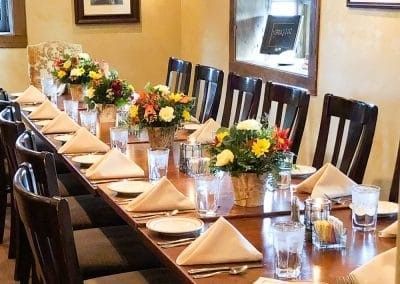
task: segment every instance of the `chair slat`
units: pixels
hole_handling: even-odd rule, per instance
[[[171,87],[169,89],[174,91],[172,92],[181,92],[188,96],[189,91],[191,75],[192,64],[190,62],[175,58],[171,57],[169,58],[168,67],[166,81],[166,85]],[[171,80],[171,74],[176,71],[176,79],[173,83]]]
[[[335,141],[333,154],[332,157],[331,162],[333,165],[337,165],[338,160],[340,152],[342,142],[343,138],[344,129],[346,121],[345,119],[341,118],[339,121],[336,137]]]

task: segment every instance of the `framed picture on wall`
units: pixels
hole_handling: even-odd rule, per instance
[[[351,7],[355,7],[374,8],[385,8],[396,9],[400,9],[400,1],[398,0],[381,0],[383,1],[375,0],[347,0],[347,6]]]
[[[74,0],[75,8],[75,24],[101,24],[124,23],[133,23],[140,22],[140,0]]]

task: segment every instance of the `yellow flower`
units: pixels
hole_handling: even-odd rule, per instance
[[[85,71],[83,68],[74,68],[73,70],[72,68],[70,75],[75,77],[79,77],[83,75]]]
[[[135,90],[133,86],[134,85],[129,84],[128,87],[131,91],[132,92],[136,91]]]
[[[258,158],[262,156],[266,153],[269,152],[269,149],[271,145],[270,141],[264,138],[260,139],[258,139],[253,143],[252,147],[252,151],[255,155]]]
[[[93,79],[93,80],[97,80],[101,78],[102,78],[103,75],[99,72],[91,71],[89,73],[89,77]]]
[[[159,112],[159,116],[161,120],[167,122],[171,122],[175,117],[174,113],[174,109],[171,107],[167,106],[162,108],[161,108]]]
[[[57,73],[57,77],[61,79],[62,78],[65,76],[66,76],[66,72],[62,70],[58,70]]]
[[[220,132],[216,134],[217,142],[216,147],[222,146],[221,145],[225,137],[229,136],[229,132],[227,131],[222,131],[224,132]]]
[[[221,153],[217,155],[216,159],[217,159],[215,166],[220,167],[227,165],[230,163],[232,163],[234,160],[234,155],[230,150],[226,149],[221,152]]]
[[[71,67],[71,62],[72,61],[68,60],[64,62],[63,67],[63,68],[68,69]]]
[[[130,108],[129,113],[131,118],[136,118],[138,115],[138,109],[139,109],[137,105],[132,105]]]
[[[190,121],[191,119],[191,115],[189,111],[185,110],[184,110],[182,114],[182,116],[185,122],[186,121]]]
[[[86,92],[86,97],[88,97],[90,99],[94,97],[95,89],[93,88],[88,88]]]
[[[182,99],[183,94],[181,93],[171,93],[169,96],[169,98],[171,101],[178,102]]]

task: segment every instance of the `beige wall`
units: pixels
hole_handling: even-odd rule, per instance
[[[349,97],[370,102],[379,106],[379,114],[376,134],[365,178],[366,183],[380,184],[387,191],[382,195],[385,197],[390,186],[394,167],[400,133],[400,119],[398,114],[400,107],[400,12],[365,9],[350,9],[346,7],[345,0],[322,0],[321,17],[320,46],[318,81],[318,97],[311,97],[309,115],[300,153],[299,162],[309,165],[312,161],[319,125],[323,99],[323,94],[330,92],[340,96]],[[215,65],[228,70],[228,56],[229,0],[182,0],[182,56],[192,61]]]
[[[121,77],[128,79],[139,89],[149,80],[155,83],[164,82],[168,57],[172,55],[180,56],[181,37],[180,12],[180,0],[141,0],[141,23],[134,25],[130,24],[106,25],[74,25],[73,0],[56,1],[52,0],[28,0],[26,4],[28,36],[29,45],[50,40],[63,40],[69,42],[81,43],[86,51],[90,53],[94,58],[110,62],[111,66],[118,70]],[[0,86],[12,91],[25,89],[28,82],[26,49],[0,49],[0,64],[3,70],[0,80]],[[3,76],[6,71],[9,76]]]

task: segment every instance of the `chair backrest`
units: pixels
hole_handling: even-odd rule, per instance
[[[211,118],[216,120],[218,113],[223,85],[224,73],[223,71],[215,68],[201,65],[196,65],[195,67],[194,82],[192,95],[195,99],[196,102],[193,114],[195,115],[198,120],[202,123]],[[196,109],[198,114],[196,116]]]
[[[317,144],[313,162],[314,167],[319,168],[323,165],[326,153],[332,117],[337,117],[339,120],[332,157],[330,162],[335,165],[344,173],[358,183],[362,183],[371,148],[374,135],[378,111],[377,106],[354,100],[338,97],[331,94],[325,94],[321,122]],[[343,135],[345,127],[346,121],[349,121],[347,137]],[[339,163],[339,154],[343,152],[340,164]]]
[[[41,88],[40,75],[41,70],[46,70],[49,74],[53,68],[54,61],[65,53],[68,53],[72,55],[77,55],[82,52],[82,46],[79,44],[68,43],[59,41],[47,41],[49,42],[44,42],[34,45],[28,45],[27,49],[28,53],[29,74],[30,80],[30,84],[40,89]]]
[[[83,283],[79,269],[76,248],[74,242],[71,221],[68,204],[65,199],[43,197],[34,193],[35,178],[29,164],[22,164],[17,171],[14,180],[14,193],[17,206],[20,217],[25,229],[28,241],[33,254],[36,274],[40,283],[52,284],[59,283]]]
[[[12,103],[0,112],[0,126],[1,138],[3,147],[7,161],[9,177],[11,181],[14,175],[18,165],[16,158],[15,149],[15,144],[18,137],[25,129],[24,124],[20,120],[16,119],[20,114],[14,107],[20,107]]]
[[[7,169],[6,171],[7,166],[7,162],[6,151],[3,144],[2,139],[1,137],[0,140],[0,191],[8,191],[10,187],[12,182],[10,178],[7,174]],[[7,100],[8,98],[9,97],[4,97],[2,91],[0,91],[0,112],[4,110],[7,106],[10,106],[11,102]],[[0,137],[2,136],[1,133],[1,127],[0,130]]]
[[[393,202],[398,203],[399,199],[400,183],[399,181],[400,177],[400,140],[399,143],[397,157],[394,172],[391,188],[390,190],[389,201]]]
[[[264,103],[263,101],[262,113],[267,113],[269,116],[270,122],[282,129],[289,129],[289,137],[292,142],[291,151],[297,155],[299,150],[303,134],[307,116],[310,97],[306,90],[292,86],[285,85],[271,82],[267,82],[265,88]],[[271,108],[273,102],[277,103],[276,113],[274,119],[270,116],[272,115]]]
[[[36,178],[36,182],[37,194],[48,197],[59,196],[59,190],[57,180],[57,175],[54,157],[52,153],[46,152],[38,152],[36,146],[35,137],[32,131],[27,130],[20,135],[16,141],[16,153],[18,164],[24,163],[25,162],[30,164],[34,172]]]
[[[233,113],[233,124],[243,120],[256,117],[261,94],[262,80],[258,78],[248,77],[244,77],[231,72],[230,72],[228,76],[228,81],[223,114],[222,121],[222,126],[226,127],[230,126],[230,122],[232,113]],[[233,108],[234,96],[236,92],[238,93],[237,100],[237,104],[235,109]]]
[[[189,91],[191,75],[192,63],[190,62],[175,58],[170,56],[168,66],[166,82],[166,85],[169,86],[172,92],[181,92],[188,96]]]
[[[0,101],[9,101],[9,96],[7,92],[7,91],[2,88],[0,88]]]

